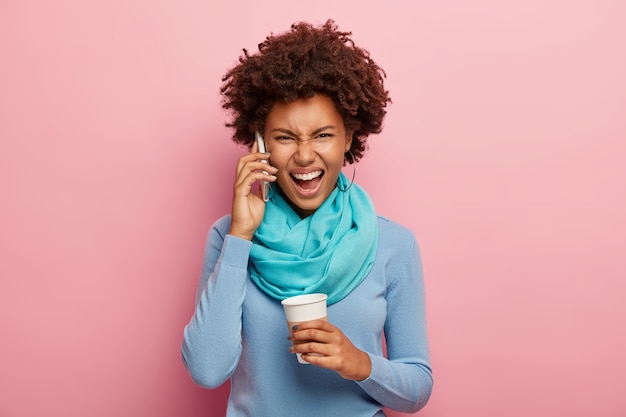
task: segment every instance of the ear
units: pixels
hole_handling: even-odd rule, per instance
[[[346,137],[345,152],[348,152],[351,148],[351,143],[352,145],[354,131],[350,129],[346,130]]]

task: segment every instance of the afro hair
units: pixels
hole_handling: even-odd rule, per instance
[[[265,119],[276,101],[290,102],[317,94],[324,94],[332,99],[347,128],[354,131],[348,162],[358,162],[366,149],[366,138],[371,134],[380,133],[387,105],[391,100],[384,86],[385,73],[371,58],[368,51],[356,46],[350,37],[352,33],[340,31],[333,20],[329,20],[319,27],[303,22],[291,25],[291,30],[279,35],[270,34],[258,47],[258,53],[251,55],[244,49],[238,63],[223,76],[220,90],[223,98],[222,107],[231,112],[232,120],[225,125],[234,128],[233,141],[250,147],[254,140],[254,130],[263,130]]]

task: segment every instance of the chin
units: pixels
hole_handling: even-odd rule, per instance
[[[292,203],[292,205],[294,209],[301,217],[305,217],[310,215],[314,213],[319,207],[322,204],[300,204]]]

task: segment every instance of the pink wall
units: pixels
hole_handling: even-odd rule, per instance
[[[296,3],[284,0],[226,2],[122,0],[94,2],[4,0],[0,5],[0,413],[4,417],[59,416],[222,416],[226,390],[204,391],[191,383],[179,359],[182,328],[191,315],[204,238],[210,224],[228,210],[234,161],[244,151],[230,144],[217,92],[221,74],[236,61],[241,47],[252,49],[269,31],[284,31],[294,20],[335,18],[386,70],[393,101],[384,133],[371,140],[371,151],[357,168],[357,180],[371,192],[380,213],[412,227],[421,243],[425,265],[432,353],[436,384],[431,403],[419,414],[427,417],[625,416],[626,336],[624,297],[626,290],[626,82],[626,6],[623,1],[502,1],[421,2],[416,6],[368,7],[361,1]]]

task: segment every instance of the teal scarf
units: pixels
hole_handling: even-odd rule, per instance
[[[353,184],[346,192],[339,190],[348,188],[350,184],[342,172],[338,180],[338,186],[312,215],[301,219],[282,196],[277,193],[266,203],[264,219],[254,235],[250,258],[251,278],[259,288],[272,297],[281,300],[292,296],[311,293],[324,293],[328,295],[328,305],[336,303],[345,297],[361,283],[372,267],[376,251],[378,234],[376,214],[372,201],[361,187]]]

